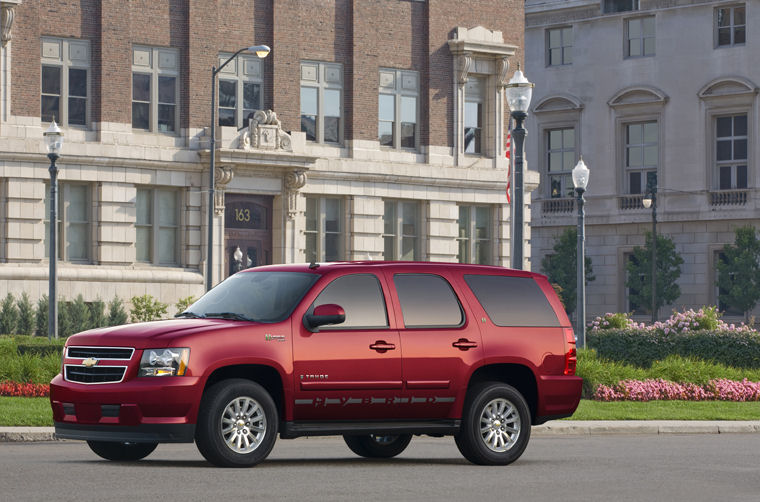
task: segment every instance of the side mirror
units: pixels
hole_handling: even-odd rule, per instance
[[[314,333],[319,332],[319,327],[324,325],[335,324],[339,324],[345,322],[345,311],[341,306],[334,304],[323,304],[323,305],[316,306],[311,314],[305,314],[303,318],[303,324],[307,330]]]

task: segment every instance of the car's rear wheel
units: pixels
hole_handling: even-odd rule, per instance
[[[475,386],[469,391],[464,410],[461,429],[455,436],[455,441],[462,455],[473,463],[483,465],[507,465],[518,459],[527,447],[531,430],[530,410],[523,396],[512,386],[497,382],[486,382]]]
[[[242,379],[233,379],[220,382],[214,385],[205,392],[201,404],[196,431],[196,445],[203,456],[214,465],[228,467],[248,467],[256,465],[267,457],[273,448],[276,438],[278,423],[278,415],[276,405],[267,391],[257,383]]]
[[[99,456],[105,459],[115,461],[136,461],[144,458],[154,451],[159,443],[155,442],[143,443],[121,442],[93,441],[86,441],[91,450]]]
[[[370,434],[368,435],[344,435],[344,440],[350,449],[359,456],[370,458],[390,458],[398,455],[406,449],[412,438],[412,434],[392,435],[380,435]]]

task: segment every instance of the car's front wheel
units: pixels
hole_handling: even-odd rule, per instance
[[[518,459],[527,447],[531,430],[530,410],[523,396],[512,386],[497,382],[486,382],[475,386],[469,391],[464,411],[461,429],[455,436],[455,441],[462,455],[473,463],[483,465],[507,465]]]
[[[390,458],[398,455],[404,451],[411,441],[412,434],[392,435],[380,435],[370,434],[368,435],[344,435],[344,440],[350,449],[359,456],[370,458]]]
[[[140,443],[122,442],[94,441],[86,441],[91,450],[99,456],[105,459],[115,461],[135,461],[143,459],[155,450],[158,444],[157,442]]]
[[[257,383],[242,379],[233,379],[220,382],[205,391],[201,404],[196,431],[196,445],[203,456],[214,465],[228,467],[248,467],[253,466],[264,460],[270,453],[275,443],[278,425],[278,415],[276,405],[267,391]]]

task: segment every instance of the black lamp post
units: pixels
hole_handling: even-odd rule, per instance
[[[63,145],[63,134],[54,119],[44,134],[48,152],[48,157],[51,163],[49,167],[50,179],[50,190],[49,243],[49,291],[48,300],[49,304],[48,321],[48,339],[58,338],[57,296],[56,292],[57,282],[57,180],[58,170],[56,163]]]
[[[577,339],[577,345],[585,349],[585,238],[585,212],[584,210],[585,200],[583,196],[587,186],[589,178],[589,170],[583,161],[581,156],[581,158],[572,171],[572,178],[577,196],[578,217],[577,240],[577,273],[576,296],[576,324],[575,331]]]
[[[207,264],[206,271],[206,292],[212,288],[213,262],[213,224],[215,201],[215,139],[216,117],[216,79],[219,72],[231,61],[241,53],[245,51],[253,52],[260,58],[265,58],[270,52],[270,48],[265,45],[258,45],[240,49],[231,56],[222,64],[218,67],[212,66],[211,116],[210,137],[210,158],[209,181],[208,214]]]
[[[651,303],[651,322],[655,323],[657,319],[657,299],[656,295],[657,291],[656,262],[657,232],[656,227],[657,222],[656,209],[656,198],[657,190],[656,181],[653,176],[648,181],[647,192],[646,196],[641,200],[645,208],[651,207],[652,211],[652,228],[651,275],[652,296]]]
[[[513,269],[523,269],[523,225],[524,219],[523,188],[523,150],[526,131],[522,125],[526,117],[532,95],[534,84],[528,81],[523,74],[518,63],[518,67],[511,80],[506,86],[506,97],[511,114],[515,121],[515,127],[512,131],[512,136],[515,143],[514,206],[512,236],[512,260],[511,265]]]

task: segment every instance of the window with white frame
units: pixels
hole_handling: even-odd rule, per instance
[[[133,51],[132,78],[132,128],[155,132],[174,133],[178,132],[179,112],[179,54],[176,49],[138,46],[134,46]]]
[[[418,72],[412,71],[385,69],[381,69],[380,74],[378,106],[378,139],[381,146],[415,149],[418,144],[418,104],[419,82]]]
[[[642,122],[625,124],[624,129],[625,146],[624,155],[624,166],[628,194],[642,194],[646,192],[649,183],[656,183],[659,154],[659,127],[657,121]]]
[[[301,112],[301,131],[306,133],[306,140],[320,143],[341,143],[343,138],[343,74],[342,65],[334,63],[312,62],[301,62],[301,69],[300,108]]]
[[[744,4],[715,8],[715,30],[714,34],[716,47],[727,47],[739,45],[744,45],[746,42],[746,23],[745,8]]]
[[[613,13],[631,11],[639,10],[639,0],[603,0],[603,13]]]
[[[563,198],[572,197],[574,188],[572,181],[572,170],[576,162],[576,149],[575,128],[562,128],[560,129],[552,129],[547,131],[547,170],[549,193],[549,198]]]
[[[412,201],[385,200],[383,221],[384,225],[383,237],[384,243],[384,260],[420,260],[421,253],[420,251],[421,243],[420,230],[421,226],[420,203]]]
[[[573,27],[547,28],[546,35],[546,49],[547,66],[559,66],[572,64],[573,46]]]
[[[654,56],[656,48],[655,27],[655,16],[649,16],[645,17],[626,19],[626,57],[630,58]]]
[[[460,205],[458,221],[458,254],[457,258],[460,263],[475,263],[488,265],[492,264],[491,253],[491,206],[470,206]]]
[[[483,140],[484,110],[486,78],[470,76],[465,86],[464,121],[464,154],[470,154],[479,155],[483,153]]]
[[[262,62],[260,58],[240,54],[229,63],[219,72],[218,89],[218,126],[233,126],[239,128],[247,126],[255,111],[261,109],[262,98],[261,94],[262,84]],[[232,54],[220,54],[218,63],[223,64]]]
[[[57,216],[58,220],[57,233],[57,249],[58,259],[68,262],[86,263],[90,262],[92,207],[89,185],[83,184],[59,183],[57,197]],[[49,225],[50,209],[49,184],[46,184],[45,213],[45,256],[49,258]]]
[[[180,208],[178,191],[170,189],[148,188],[138,188],[136,196],[136,260],[139,262],[170,266],[179,265],[179,214]]]
[[[318,262],[339,261],[345,259],[344,244],[343,200],[339,198],[319,197],[306,196],[306,227],[305,231],[306,241],[306,262]]]
[[[90,58],[90,46],[87,40],[66,39],[43,37],[41,41],[42,48],[41,65],[41,109],[40,114],[42,122],[49,122],[55,119],[61,126],[86,126],[89,120]]]
[[[748,187],[747,155],[748,149],[748,141],[747,114],[735,114],[737,115],[719,116],[715,118],[715,139],[716,167],[713,181],[715,188],[722,190],[743,189]]]

